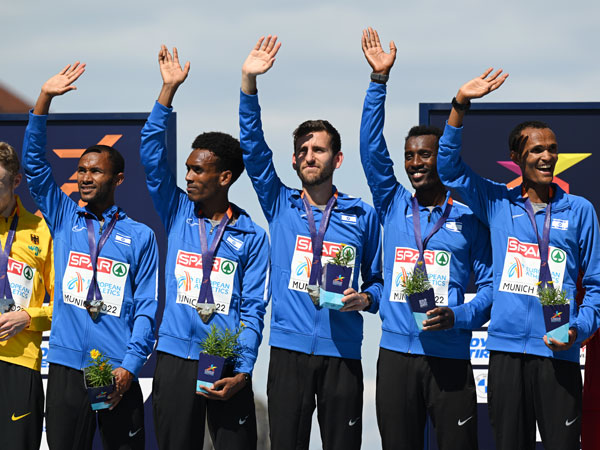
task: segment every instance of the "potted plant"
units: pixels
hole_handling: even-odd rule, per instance
[[[569,341],[570,303],[566,291],[555,289],[549,281],[549,284],[538,289],[538,297],[542,307],[545,325],[548,338],[552,338],[560,342],[565,343]]]
[[[99,351],[95,349],[90,351],[90,365],[84,368],[84,382],[88,395],[92,410],[99,410],[109,408],[111,405],[107,401],[108,395],[116,389],[114,377],[112,373],[113,367],[110,363],[108,358]]]
[[[243,347],[239,341],[239,337],[244,327],[243,323],[238,330],[234,332],[227,328],[221,330],[212,323],[209,334],[200,342],[201,352],[199,356],[196,392],[205,392],[203,387],[213,388],[214,382],[222,377],[225,367],[233,367],[240,355]]]
[[[422,322],[433,316],[427,317],[426,312],[436,307],[435,302],[435,295],[432,287],[425,272],[417,267],[413,272],[406,275],[402,280],[403,293],[407,296],[407,301],[410,307],[419,330],[422,330],[423,326]]]
[[[341,300],[344,296],[343,292],[349,287],[353,269],[352,262],[354,258],[354,253],[351,247],[342,246],[333,258],[328,261],[323,268],[319,299],[319,306],[331,309],[338,310],[344,306]]]

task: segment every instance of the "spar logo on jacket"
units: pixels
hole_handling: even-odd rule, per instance
[[[310,277],[313,256],[312,251],[312,242],[310,237],[298,235],[294,246],[294,251],[291,264],[291,273],[288,288],[292,290],[303,292],[307,292],[307,288]],[[345,255],[351,258],[350,266],[354,267],[356,258],[356,247],[336,242],[324,241],[321,257],[321,264],[323,266],[337,255],[342,248]],[[354,277],[354,272],[350,284],[352,285]]]
[[[203,277],[202,262],[202,254],[179,250],[177,254],[175,268],[174,272],[177,283],[177,303],[184,304],[192,307],[196,306],[199,295]],[[210,279],[212,291],[217,313],[228,315],[229,311],[237,267],[237,262],[221,257],[217,256],[213,258],[213,264]]]
[[[97,266],[97,280],[103,302],[102,313],[120,317],[127,275],[129,271],[129,264],[108,258],[98,257]],[[93,274],[90,256],[87,254],[71,250],[69,254],[67,266],[63,278],[63,298],[65,303],[80,308],[85,309],[84,303],[86,299]]]
[[[534,243],[523,242],[514,237],[509,237],[507,243],[507,247],[499,290],[501,291],[515,293],[537,296],[539,276],[540,260],[538,244]],[[548,262],[552,276],[554,287],[561,290],[567,261],[566,252],[558,247],[549,246],[549,258]]]

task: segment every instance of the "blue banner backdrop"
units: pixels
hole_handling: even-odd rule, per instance
[[[521,183],[520,171],[516,165],[510,161],[508,137],[513,128],[523,121],[536,120],[547,123],[556,135],[559,151],[559,157],[554,174],[554,181],[569,193],[583,196],[592,202],[597,212],[600,204],[600,192],[589,182],[595,178],[598,161],[596,126],[600,123],[600,103],[482,103],[474,102],[465,117],[464,126],[462,158],[475,172],[494,181],[514,186]],[[495,449],[487,409],[487,372],[488,356],[484,346],[488,331],[484,328],[473,333],[471,345],[471,358],[474,370],[476,388],[479,405],[478,412],[479,442],[481,450]],[[451,103],[420,103],[419,108],[419,124],[438,126],[443,130],[451,108]],[[437,449],[434,432],[430,427],[428,449]],[[583,349],[581,354],[582,374],[585,362],[585,353]],[[537,449],[543,449],[542,444],[538,442]],[[460,196],[454,194],[460,201]]]
[[[149,113],[103,113],[85,114],[50,114],[48,118],[48,133],[47,158],[53,169],[54,177],[59,186],[75,201],[80,201],[75,176],[80,155],[89,146],[99,143],[114,146],[125,158],[125,182],[116,190],[116,202],[130,217],[151,227],[155,232],[159,246],[160,258],[158,323],[160,323],[164,304],[164,267],[166,251],[166,238],[164,230],[147,190],[144,171],[139,159],[140,133]],[[6,141],[15,148],[20,155],[28,116],[23,114],[0,114],[0,141]],[[155,365],[154,353],[140,373],[140,382],[145,399],[146,449],[156,449],[151,406],[151,382]],[[176,113],[170,116],[167,132],[168,159],[171,170],[176,171]],[[38,210],[29,194],[25,179],[17,190],[26,208],[33,212]],[[45,359],[47,352],[47,336],[43,344],[44,359],[41,371],[45,379],[47,375],[47,363]],[[93,448],[102,449],[97,433]],[[42,448],[47,448],[45,436],[42,437]]]

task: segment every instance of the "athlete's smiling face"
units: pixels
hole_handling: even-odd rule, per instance
[[[121,184],[124,178],[123,173],[113,174],[113,166],[107,152],[91,152],[84,155],[80,158],[77,173],[77,180],[79,192],[82,200],[90,204],[99,203],[103,203],[110,199],[114,198],[114,192],[117,186]]]
[[[414,189],[417,190],[425,190],[433,188],[441,184],[437,170],[437,158],[438,140],[435,135],[421,135],[409,137],[406,141],[405,146],[405,170]]]
[[[331,147],[331,139],[329,135],[326,131],[314,131],[298,138],[292,160],[292,164],[304,186],[315,186],[324,183],[332,178],[334,170],[341,166],[343,159],[343,155],[341,151],[334,153]]]
[[[521,169],[522,175],[525,182],[534,185],[547,185],[552,182],[554,170],[558,159],[558,147],[555,135],[550,128],[526,128],[521,132],[521,136],[526,140],[522,151],[511,151],[511,158]]]
[[[187,171],[185,179],[187,184],[187,194],[189,199],[194,202],[203,202],[213,197],[219,192],[226,188],[231,184],[232,174],[231,170],[220,171],[218,167],[218,157],[208,149],[194,149],[190,154],[186,162],[186,169]]]

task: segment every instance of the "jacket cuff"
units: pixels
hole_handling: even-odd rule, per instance
[[[23,309],[30,316],[31,320],[29,326],[26,328],[31,331],[45,331],[50,330],[51,326],[51,317],[46,312],[43,307],[31,307]]]
[[[165,124],[168,120],[173,109],[165,106],[156,101],[148,119],[148,121]]]
[[[240,109],[244,108],[245,109],[254,109],[259,106],[258,105],[258,94],[255,94],[251,95],[244,93],[240,88]]]
[[[458,137],[462,137],[462,132],[464,128],[463,126],[457,128],[448,124],[447,120],[446,123],[445,128],[443,133],[448,135],[446,136],[453,137],[458,135]]]
[[[146,359],[130,353],[126,353],[126,354],[120,366],[125,369],[131,373],[137,378],[139,372],[143,366],[146,361]]]
[[[43,125],[45,126],[47,121],[48,115],[37,115],[33,113],[33,109],[32,108],[29,112],[29,122],[31,123],[35,123],[36,121],[39,125]]]
[[[454,323],[453,328],[458,329],[471,329],[470,324],[468,319],[468,315],[467,304],[463,304],[458,306],[451,308],[454,314]]]
[[[381,289],[374,285],[373,285],[362,291],[364,292],[368,292],[372,295],[373,301],[369,308],[363,311],[375,314],[378,312],[379,308]]]

